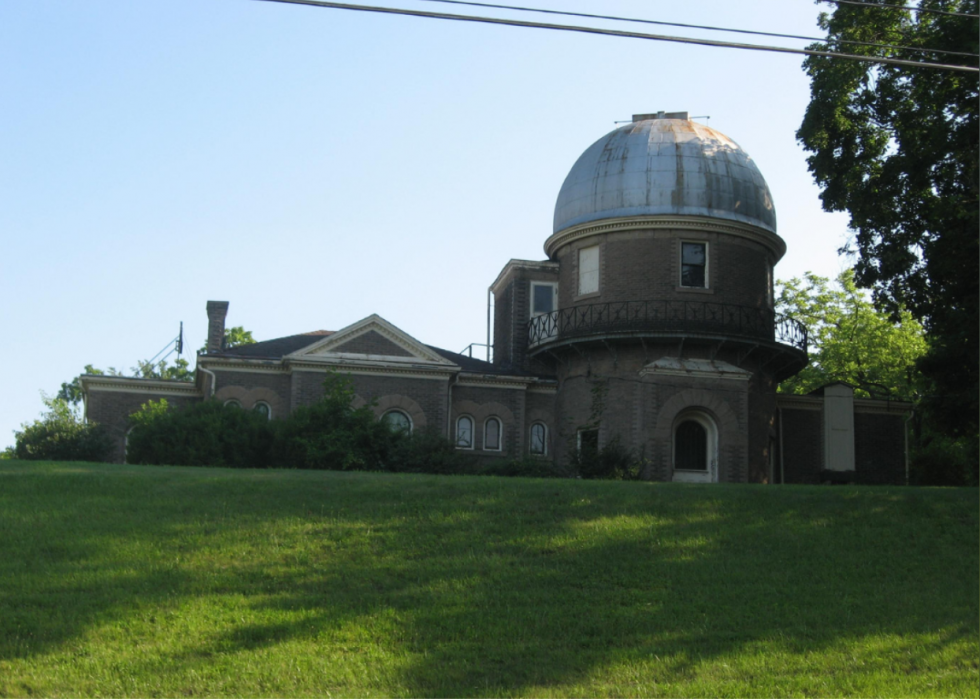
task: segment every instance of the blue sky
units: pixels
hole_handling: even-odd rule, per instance
[[[0,448],[13,443],[13,430],[41,412],[40,391],[52,393],[89,363],[127,370],[165,346],[183,320],[190,353],[205,340],[207,299],[230,300],[229,324],[246,326],[259,339],[346,326],[375,312],[424,342],[453,350],[485,340],[486,290],[509,258],[542,259],[557,194],[566,173],[582,151],[633,113],[685,110],[735,140],[754,158],[770,185],[788,254],[776,269],[779,279],[813,272],[832,277],[848,265],[835,251],[847,241],[846,216],[823,213],[795,135],[808,101],[810,88],[796,56],[348,12],[248,0],[5,0],[0,9],[0,310],[0,357],[7,370],[0,405]],[[812,35],[820,8],[807,0],[704,0],[693,4],[652,0],[536,0],[531,6]],[[380,1],[374,4],[514,17],[515,13],[459,8],[416,0]],[[766,43],[777,40],[629,25],[625,29]],[[611,27],[604,22],[521,15],[522,19]]]

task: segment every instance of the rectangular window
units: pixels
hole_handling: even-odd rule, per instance
[[[578,449],[581,458],[586,459],[597,458],[599,450],[599,433],[597,429],[578,430]]]
[[[540,315],[553,312],[557,307],[557,293],[558,289],[557,284],[551,283],[532,282],[531,287],[531,317],[536,317]]]
[[[681,253],[681,287],[707,288],[707,243],[699,243],[683,242]]]
[[[579,250],[579,295],[594,293],[599,292],[599,246],[594,246]]]

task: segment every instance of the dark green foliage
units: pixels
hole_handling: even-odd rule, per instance
[[[927,428],[911,449],[909,485],[930,486],[978,486],[978,460],[974,440],[934,434]]]
[[[875,304],[895,316],[905,307],[925,326],[929,339],[928,351],[918,366],[932,383],[930,413],[942,422],[944,434],[977,440],[980,388],[980,272],[978,187],[979,183],[978,75],[952,71],[858,62],[811,55],[803,64],[811,79],[811,101],[797,136],[808,152],[809,169],[822,190],[821,198],[826,211],[847,211],[854,237],[847,251],[856,254],[855,279],[859,286],[873,288]],[[969,17],[840,4],[819,20],[829,39],[813,48],[921,61],[942,61],[976,66],[974,58],[840,43],[845,40],[947,49],[974,54],[978,51],[977,21]],[[920,7],[976,15],[978,0],[922,0]],[[892,0],[891,5],[912,5],[904,0]]]
[[[258,413],[224,405],[216,401],[208,401],[180,410],[168,411],[166,401],[148,403],[132,417],[133,428],[129,435],[127,447],[127,461],[134,464],[204,466],[220,466],[244,468],[262,468],[269,465],[269,457],[274,435],[271,423]]]
[[[588,449],[570,449],[572,455],[569,460],[569,468],[584,479],[627,480],[640,480],[645,463],[642,453],[638,454],[623,445],[617,434],[598,450]]]
[[[566,467],[560,466],[551,460],[535,456],[526,456],[522,458],[495,460],[484,465],[476,467],[474,473],[478,475],[512,477],[541,478],[564,478],[575,477],[575,473]]]
[[[314,405],[296,408],[285,421],[280,421],[273,452],[276,465],[294,468],[340,470],[382,470],[387,462],[394,442],[401,438],[400,434],[392,432],[386,425],[378,421],[369,407],[353,408],[351,404],[354,394],[349,380],[335,375],[329,375],[325,381],[326,395]]]
[[[22,430],[15,432],[16,443],[12,454],[17,458],[26,460],[107,461],[112,451],[111,440],[100,426],[83,422],[66,400],[55,398],[44,401],[48,409],[39,420],[22,426]]]
[[[393,472],[442,474],[472,473],[473,469],[471,457],[456,449],[454,444],[434,430],[423,430],[408,434],[396,434],[390,444],[390,449],[385,462],[385,470]]]

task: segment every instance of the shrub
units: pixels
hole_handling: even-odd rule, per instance
[[[127,461],[138,464],[263,468],[269,466],[270,450],[273,443],[273,427],[265,417],[257,413],[232,406],[225,406],[216,401],[208,401],[180,410],[169,410],[166,400],[149,402],[130,417],[133,427],[128,439]]]
[[[297,408],[287,418],[279,423],[272,453],[273,464],[291,468],[344,470],[383,470],[388,462],[394,441],[404,438],[376,419],[370,407],[353,408],[351,404],[354,395],[350,380],[337,375],[329,375],[324,383],[326,395],[314,405]]]
[[[510,477],[547,478],[565,478],[572,477],[577,474],[566,467],[557,464],[551,460],[533,456],[526,456],[519,458],[495,460],[478,468],[475,472],[479,475]]]
[[[95,461],[108,461],[112,451],[112,442],[104,430],[98,425],[85,423],[72,409],[68,402],[62,399],[45,397],[44,402],[48,410],[42,414],[42,418],[29,425],[24,423],[21,431],[15,431],[16,444],[13,451],[16,458],[30,460]]]
[[[442,474],[460,474],[472,471],[472,458],[456,449],[453,443],[434,430],[422,430],[408,435],[399,433],[392,442],[385,466],[385,470],[396,472]]]
[[[642,453],[638,454],[622,444],[617,434],[605,444],[602,448],[597,450],[577,449],[570,449],[569,469],[584,479],[633,480],[639,480],[646,462]]]

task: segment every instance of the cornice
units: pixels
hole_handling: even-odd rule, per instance
[[[490,286],[490,291],[496,294],[516,269],[526,269],[534,271],[544,271],[557,273],[559,270],[559,263],[548,260],[544,261],[535,261],[515,259],[511,259],[504,267]]]
[[[700,216],[677,216],[659,215],[655,216],[621,217],[589,222],[570,227],[557,232],[547,239],[544,246],[545,251],[549,258],[553,258],[558,249],[573,242],[595,235],[643,229],[675,229],[719,233],[743,238],[763,245],[773,252],[776,263],[786,253],[786,243],[777,234],[759,227],[739,222]]]
[[[281,360],[259,360],[243,358],[221,357],[223,358],[210,358],[205,361],[198,360],[198,367],[219,371],[233,371],[249,373],[288,373],[289,369]]]
[[[455,366],[443,366],[439,365],[425,366],[416,365],[411,367],[391,365],[382,363],[333,361],[308,361],[304,359],[292,359],[288,365],[293,372],[323,373],[330,371],[359,375],[384,375],[435,380],[447,380],[453,375],[461,371]]]
[[[199,397],[203,395],[194,382],[183,382],[123,377],[89,376],[82,376],[80,380],[84,393],[99,392],[128,393],[193,397]]]

